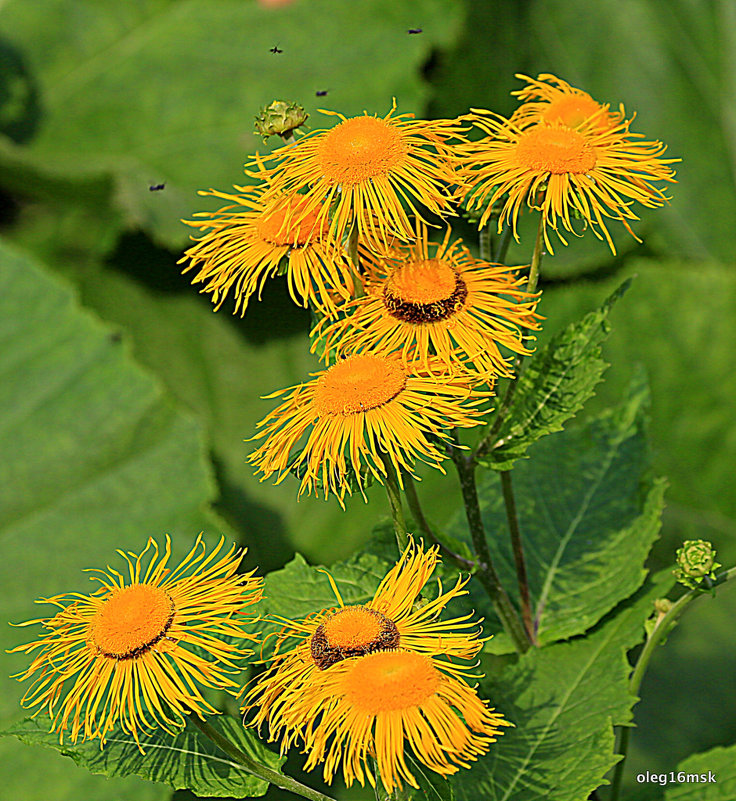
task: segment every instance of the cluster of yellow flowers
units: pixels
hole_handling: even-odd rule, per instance
[[[537,295],[527,292],[513,268],[476,259],[448,229],[442,242],[430,242],[428,223],[455,215],[460,205],[481,210],[481,228],[501,202],[498,224],[515,226],[524,202],[540,212],[545,241],[551,251],[548,229],[573,231],[571,216],[580,218],[613,248],[604,218],[619,219],[628,229],[634,200],[653,207],[666,199],[652,181],[673,179],[660,142],[639,142],[622,110],[615,112],[553,76],[542,75],[516,94],[524,101],[509,121],[481,109],[455,120],[420,121],[402,115],[342,117],[335,127],[310,133],[246,165],[246,173],[257,183],[233,193],[205,192],[230,201],[229,206],[188,223],[204,232],[183,258],[218,308],[232,289],[240,313],[269,277],[284,271],[294,302],[310,306],[319,318],[311,336],[327,367],[299,386],[272,394],[284,400],[259,424],[261,445],[249,458],[265,478],[276,473],[278,484],[291,470],[301,478],[300,492],[334,493],[341,502],[355,483],[362,490],[366,474],[382,481],[390,468],[411,474],[418,459],[439,468],[446,455],[440,445],[452,429],[478,425],[496,378],[513,373],[505,350],[525,354],[524,333],[537,328]],[[475,142],[467,137],[474,126],[485,136]]]
[[[325,779],[330,783],[341,765],[346,782],[376,783],[372,762],[386,790],[417,782],[406,762],[405,746],[429,769],[448,776],[486,751],[506,722],[464,680],[471,669],[457,660],[471,660],[481,648],[479,622],[467,617],[439,620],[448,602],[464,593],[465,578],[445,592],[440,582],[437,597],[416,603],[439,562],[437,552],[411,542],[367,605],[345,605],[335,584],[331,582],[339,605],[302,621],[278,620],[283,629],[269,669],[244,689],[236,679],[259,641],[257,616],[247,610],[262,599],[263,580],[252,573],[237,572],[245,552],[232,548],[222,554],[223,541],[208,555],[200,537],[191,551],[173,570],[168,567],[171,552],[168,538],[162,556],[153,540],[140,555],[118,551],[128,564],[127,577],[112,568],[97,572],[101,588],[88,596],[75,594],[42,600],[62,609],[54,617],[30,621],[21,625],[41,624],[47,631],[37,640],[14,650],[37,655],[20,679],[34,678],[22,704],[49,713],[52,730],[72,740],[99,738],[101,746],[117,724],[144,749],[143,730],[160,727],[173,734],[189,714],[201,717],[219,712],[206,701],[201,690],[209,687],[245,697],[242,708],[249,726],[268,724],[271,740],[280,739],[282,753],[295,743],[307,753],[307,770],[323,763]]]

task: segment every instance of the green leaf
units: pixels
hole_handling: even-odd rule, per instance
[[[372,0],[347,4],[339,0],[311,0],[276,9],[240,0],[135,0],[122,7],[114,0],[9,0],[1,5],[0,31],[16,61],[5,92],[0,91],[0,128],[13,137],[0,141],[0,166],[6,186],[27,190],[29,183],[52,195],[71,179],[82,185],[102,176],[111,176],[110,196],[129,227],[145,228],[157,241],[180,246],[190,233],[179,221],[208,205],[195,197],[196,190],[214,186],[224,190],[243,180],[242,165],[248,154],[264,147],[253,132],[253,119],[263,106],[278,98],[301,103],[311,115],[307,125],[317,128],[333,125],[317,108],[334,108],[350,116],[368,109],[385,115],[396,96],[401,112],[419,111],[428,91],[419,71],[434,49],[451,43],[459,30],[461,6],[452,0]],[[407,36],[407,29],[422,21],[422,36]],[[149,185],[165,183],[164,191],[150,192]],[[315,97],[319,90],[329,90],[327,98]],[[370,64],[370,81],[365,80],[366,64]],[[269,52],[276,45],[283,53]]]
[[[40,617],[34,599],[91,587],[83,569],[115,563],[115,548],[141,550],[150,535],[161,541],[167,532],[172,536],[175,558],[188,551],[200,530],[222,531],[222,523],[205,509],[214,493],[212,477],[203,455],[201,429],[191,418],[177,410],[154,381],[134,364],[117,334],[80,309],[69,289],[44,274],[38,264],[0,241],[0,406],[3,410],[0,441],[3,458],[0,464],[0,618],[15,622]],[[26,771],[12,781],[19,797],[56,796],[41,771]],[[5,722],[20,714],[21,685],[4,677],[0,681],[0,716]],[[67,785],[72,798],[90,784],[83,773],[55,766],[48,774],[63,797]],[[1,745],[2,765],[25,764],[27,759],[20,746],[10,742]],[[28,639],[28,634],[4,625],[0,630],[0,649],[10,648]],[[89,794],[102,799],[118,793],[140,791],[130,782],[91,789]],[[6,655],[2,675],[16,672],[27,664],[27,656]]]
[[[629,288],[632,279],[627,279],[604,303],[599,309],[586,315],[583,319],[568,326],[528,360],[519,378],[510,408],[489,449],[481,460],[482,464],[498,470],[509,470],[516,460],[524,456],[529,446],[545,435],[562,430],[562,424],[577,413],[592,395],[607,365],[601,356],[601,345],[610,332],[609,313],[613,305]]]
[[[145,753],[141,753],[133,738],[118,727],[111,732],[102,750],[97,740],[61,745],[57,735],[49,733],[40,720],[29,718],[0,733],[0,737],[12,735],[28,745],[39,745],[56,750],[90,772],[108,777],[123,777],[134,775],[150,781],[168,785],[176,790],[188,789],[200,797],[221,796],[235,798],[257,797],[265,794],[270,783],[246,772],[244,768],[223,752],[188,720],[185,728],[173,735],[161,730],[152,731],[140,739]],[[285,759],[269,751],[249,729],[245,729],[240,722],[231,718],[214,716],[208,722],[237,748],[253,759],[273,770],[279,770]]]
[[[645,431],[648,391],[641,376],[636,377],[623,404],[580,427],[573,427],[538,442],[530,459],[519,463],[511,474],[524,547],[534,622],[540,644],[549,643],[583,633],[621,600],[632,594],[645,578],[644,562],[659,530],[663,502],[664,482],[652,480]],[[504,587],[515,588],[517,584],[500,481],[496,473],[487,473],[480,479],[479,499],[493,560]],[[486,647],[496,653],[509,653],[512,646],[504,633],[497,634]],[[449,532],[457,536],[467,531],[464,514],[458,514]],[[481,593],[475,592],[474,603],[484,603]]]
[[[717,747],[703,753],[692,755],[678,765],[675,772],[678,784],[674,786],[670,785],[665,793],[664,801],[736,801],[736,744],[729,747]],[[708,781],[714,777],[715,782]],[[677,774],[685,774],[682,778]]]
[[[459,801],[547,801],[552,798],[570,801],[587,801],[592,790],[603,784],[605,774],[619,759],[614,753],[614,725],[629,724],[634,699],[628,690],[629,665],[624,653],[643,639],[645,620],[651,612],[653,601],[667,592],[674,582],[672,576],[664,571],[618,608],[585,637],[539,649],[532,648],[495,680],[483,683],[481,694],[513,724],[490,748],[490,752],[469,770],[461,770],[453,780]]]

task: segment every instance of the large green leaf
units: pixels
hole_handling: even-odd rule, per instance
[[[545,435],[562,430],[562,424],[577,413],[592,395],[607,365],[601,356],[601,345],[611,331],[608,319],[610,308],[629,287],[630,278],[597,310],[589,313],[581,320],[568,326],[528,360],[518,380],[511,405],[483,458],[482,463],[497,470],[509,470],[518,458],[525,456],[529,446]]]
[[[298,100],[311,114],[309,125],[322,128],[329,119],[316,113],[318,107],[334,108],[349,115],[364,111],[386,113],[395,96],[402,111],[420,111],[427,90],[419,71],[432,49],[452,42],[458,30],[462,5],[455,0],[372,0],[347,4],[339,0],[303,0],[278,9],[239,0],[132,0],[122,6],[114,0],[7,0],[0,9],[0,29],[9,66],[0,87],[0,128],[12,137],[0,141],[0,173],[6,186],[25,191],[34,186],[51,194],[69,190],[64,181],[77,177],[81,192],[96,176],[112,176],[112,197],[128,224],[147,229],[160,241],[180,245],[188,234],[178,219],[192,215],[196,189],[214,186],[224,189],[243,180],[241,165],[256,148],[264,149],[253,132],[253,116],[274,99]],[[414,37],[406,33],[420,22],[423,33]],[[150,192],[149,185],[165,183],[164,191]],[[316,98],[316,91],[329,91],[327,98]],[[369,64],[370,82],[364,79]]]
[[[628,724],[634,699],[628,691],[629,666],[624,654],[644,637],[643,622],[652,612],[654,599],[663,596],[672,585],[672,576],[665,573],[641,588],[637,594],[605,619],[587,637],[529,651],[497,678],[482,685],[482,695],[516,727],[507,730],[486,756],[468,771],[461,771],[453,780],[460,801],[544,801],[561,798],[567,801],[587,801],[591,791],[603,783],[605,774],[615,763],[613,725]]]
[[[58,735],[50,734],[39,719],[27,719],[12,726],[0,735],[10,735],[29,745],[39,745],[56,750],[90,772],[112,778],[134,775],[152,782],[168,785],[174,789],[189,789],[200,797],[221,796],[235,798],[263,796],[269,786],[268,782],[249,773],[241,765],[225,754],[195,726],[189,721],[184,729],[175,735],[157,729],[141,738],[142,754],[133,738],[118,727],[111,732],[102,750],[97,740],[60,744]],[[208,723],[247,756],[273,770],[278,770],[285,758],[279,757],[266,748],[249,729],[245,729],[239,721],[225,717],[212,717]]]
[[[659,530],[664,484],[651,478],[648,450],[644,428],[648,391],[639,379],[623,403],[586,424],[548,437],[534,445],[530,459],[519,463],[512,473],[513,484],[526,559],[533,618],[540,644],[549,643],[583,633],[613,607],[636,590],[645,578],[644,562]],[[498,476],[492,472],[481,476],[479,490],[482,515],[493,559],[504,587],[516,587],[516,577],[507,529],[506,514]],[[503,632],[487,644],[496,654],[511,651],[511,644]],[[459,538],[466,529],[464,513],[449,527],[449,533]]]
[[[704,753],[693,755],[679,764],[675,771],[676,784],[671,783],[665,793],[665,801],[736,801],[736,746],[714,748]]]
[[[115,559],[115,548],[141,550],[149,536],[172,535],[176,555],[189,548],[198,532],[207,527],[213,534],[223,526],[205,510],[214,493],[212,478],[203,456],[199,425],[173,407],[158,385],[135,365],[116,334],[79,309],[70,290],[43,274],[36,263],[0,242],[0,407],[4,410],[0,432],[0,618],[12,621],[40,617],[34,599],[62,592],[83,591],[90,586],[82,568],[103,567]],[[59,797],[72,796],[89,783],[82,771],[53,766],[48,775],[59,787]],[[40,771],[24,771],[25,791],[20,776],[13,779],[19,798],[56,795]],[[0,716],[6,721],[21,714],[17,703],[23,688],[16,682],[0,679]],[[29,762],[21,746],[7,741],[1,748],[3,765]],[[7,648],[26,640],[29,632],[0,627],[0,648]],[[4,658],[4,676],[25,666],[27,657],[16,654]],[[101,799],[133,787],[132,779],[121,785],[112,783],[96,790]],[[160,797],[159,790],[139,790],[147,797]]]

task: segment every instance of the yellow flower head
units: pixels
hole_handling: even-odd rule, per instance
[[[117,722],[139,742],[140,730],[160,727],[168,731],[183,724],[185,713],[218,713],[203,697],[200,687],[235,691],[237,684],[228,675],[240,671],[244,657],[253,652],[242,647],[243,641],[257,639],[246,630],[254,618],[242,615],[246,607],[260,600],[262,579],[236,572],[244,554],[232,548],[221,555],[223,539],[208,556],[200,535],[190,553],[173,570],[167,567],[171,552],[169,537],[162,557],[152,539],[140,555],[118,551],[128,564],[127,577],[110,567],[93,578],[102,586],[90,595],[72,594],[42,600],[62,609],[54,617],[30,621],[21,625],[41,624],[47,631],[36,641],[17,647],[14,652],[37,653],[30,667],[16,678],[34,680],[21,702],[28,708],[45,709],[52,720],[51,731],[58,732],[62,741],[67,732],[72,742],[98,737],[102,744]]]
[[[506,222],[510,224],[517,239],[517,220],[524,204],[541,212],[546,248],[553,253],[548,228],[555,230],[562,242],[567,244],[559,226],[576,235],[572,221],[576,216],[585,222],[599,239],[605,239],[614,254],[615,249],[605,222],[606,218],[620,221],[634,237],[628,221],[639,219],[630,206],[635,201],[647,207],[661,206],[666,200],[665,193],[652,182],[674,180],[674,173],[669,165],[678,160],[661,158],[667,147],[661,143],[637,141],[639,135],[629,132],[630,121],[625,120],[609,128],[597,124],[607,112],[603,107],[584,123],[574,128],[559,121],[519,124],[482,110],[472,110],[475,123],[492,138],[468,144],[463,149],[467,170],[467,182],[472,186],[468,195],[468,208],[485,207],[480,223],[481,227],[487,223],[493,205],[504,198],[498,224],[500,231]]]
[[[385,118],[369,115],[347,118],[335,112],[323,111],[341,119],[335,127],[316,131],[301,138],[295,143],[278,149],[263,159],[277,164],[263,173],[275,192],[287,193],[304,192],[305,202],[304,213],[316,213],[320,233],[328,229],[333,240],[340,241],[349,226],[355,222],[361,242],[370,234],[375,239],[386,239],[391,235],[411,240],[413,231],[408,214],[422,214],[422,206],[435,215],[452,214],[455,186],[459,181],[455,166],[454,146],[448,140],[464,141],[461,125],[451,120],[415,121],[410,114],[394,115],[395,105]],[[248,166],[263,166],[261,157]]]
[[[452,775],[486,752],[508,722],[486,704],[463,679],[468,669],[430,655],[399,649],[379,652],[343,661],[321,674],[289,711],[287,726],[307,717],[308,722],[303,731],[304,749],[308,756],[305,767],[308,771],[324,761],[324,778],[329,784],[341,767],[348,787],[356,780],[364,786],[366,777],[373,787],[377,783],[370,766],[374,759],[380,781],[388,794],[405,782],[418,789],[417,781],[407,762],[405,751],[410,749],[416,761],[442,776]]]
[[[510,376],[512,371],[499,346],[517,353],[529,353],[523,344],[521,328],[538,328],[534,309],[538,298],[520,290],[523,280],[515,275],[512,268],[475,260],[459,239],[449,245],[449,228],[441,244],[428,241],[427,227],[419,221],[415,243],[403,247],[399,246],[379,255],[366,253],[363,264],[367,272],[367,294],[343,306],[339,311],[346,314],[335,322],[325,317],[315,330],[316,337],[313,350],[323,341],[327,358],[333,352],[343,354],[368,349],[381,353],[400,351],[405,363],[417,359],[429,369],[431,360],[447,371],[468,369],[491,382],[497,375]]]
[[[338,607],[324,610],[303,621],[286,621],[271,666],[247,695],[244,711],[256,709],[253,725],[268,723],[271,741],[280,739],[282,753],[295,741],[304,740],[311,767],[324,760],[325,743],[337,714],[357,715],[361,706],[351,706],[350,682],[355,690],[364,678],[365,699],[371,694],[377,704],[396,704],[393,726],[397,726],[393,753],[379,735],[386,730],[377,724],[376,752],[380,752],[379,769],[388,789],[393,780],[395,759],[402,760],[404,728],[408,739],[421,738],[428,750],[418,752],[419,758],[439,773],[454,773],[452,751],[462,763],[485,738],[471,736],[447,704],[457,699],[468,726],[488,736],[492,716],[472,690],[452,676],[462,669],[434,657],[471,660],[482,647],[478,622],[470,615],[441,621],[440,615],[451,600],[466,594],[467,579],[459,578],[447,592],[439,581],[436,597],[421,604],[416,603],[439,562],[437,547],[426,550],[412,541],[396,564],[383,579],[371,601],[363,605],[345,605],[333,581]],[[354,775],[363,783],[361,764],[367,752],[374,753],[367,741],[346,755],[346,778],[350,784]],[[410,671],[406,678],[411,686],[414,669],[420,671],[420,689],[410,686],[400,693],[402,671],[380,678],[387,663],[405,662]],[[369,738],[374,718],[365,717],[361,729],[351,722],[338,739],[351,731]],[[336,751],[343,743],[336,741],[324,771],[329,782],[340,758]],[[426,713],[430,726],[417,729],[417,720]],[[445,748],[451,736],[457,748]],[[381,707],[369,713],[381,717]],[[423,739],[419,731],[428,731]],[[402,773],[412,784],[413,778]]]
[[[253,438],[266,440],[249,458],[266,477],[278,473],[277,484],[292,470],[301,477],[300,495],[303,491],[319,493],[321,483],[325,498],[332,492],[342,504],[346,492],[351,492],[350,471],[362,490],[365,469],[381,482],[386,473],[383,458],[389,458],[401,479],[403,469],[412,474],[414,461],[419,459],[440,469],[445,456],[438,447],[437,438],[447,440],[453,427],[472,427],[479,424],[484,410],[477,408],[491,393],[473,390],[468,376],[432,374],[418,367],[405,365],[396,357],[365,353],[351,355],[328,369],[314,374],[313,380],[275,393],[268,397],[286,396],[284,401],[258,424],[261,431]],[[305,444],[297,457],[291,454],[301,440]]]
[[[251,295],[257,292],[259,299],[266,280],[280,272],[283,260],[290,294],[296,303],[305,306],[309,303],[326,313],[333,311],[338,301],[350,298],[353,291],[352,271],[346,257],[318,231],[319,216],[317,207],[309,206],[302,196],[277,196],[266,203],[262,186],[235,187],[237,194],[226,194],[212,190],[199,193],[222,198],[233,203],[215,212],[204,212],[194,215],[203,218],[186,224],[206,232],[185,254],[180,262],[189,262],[184,272],[198,268],[192,283],[204,283],[203,292],[211,292],[214,305],[218,309],[232,289],[235,299],[235,311],[244,314]]]
[[[625,114],[622,106],[618,111],[612,112],[609,104],[601,105],[585,92],[550,74],[540,74],[536,80],[522,74],[516,74],[516,77],[527,82],[527,86],[511,93],[524,102],[512,115],[511,120],[518,125],[533,124],[541,122],[552,123],[561,123],[571,128],[575,128],[592,123],[595,127],[604,130],[614,127],[624,120]]]

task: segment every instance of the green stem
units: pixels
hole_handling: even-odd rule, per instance
[[[692,601],[704,594],[702,589],[698,588],[689,590],[673,603],[669,610],[658,619],[654,628],[645,643],[639,656],[629,681],[629,691],[633,696],[637,696],[643,679],[653,654],[675,623]],[[609,801],[618,801],[623,775],[623,770],[627,755],[628,748],[630,727],[622,727],[619,741],[618,752],[622,759],[617,763],[612,780],[612,787]],[[736,566],[716,576],[712,584],[712,589],[736,578]]]
[[[408,531],[405,518],[402,504],[401,495],[397,474],[393,464],[387,454],[381,452],[381,457],[385,470],[385,484],[390,506],[392,516],[399,554],[403,553],[409,543]]]
[[[486,590],[500,618],[505,630],[512,640],[518,652],[523,653],[529,649],[530,641],[515,609],[501,583],[493,565],[480,510],[475,479],[475,464],[471,457],[466,457],[458,448],[453,448],[452,457],[458,471],[468,524],[476,557],[476,575]]]
[[[355,220],[350,230],[348,238],[347,249],[348,255],[352,264],[351,269],[351,273],[354,284],[355,298],[363,297],[366,293],[360,275],[360,260],[358,252],[358,240],[359,232],[357,220]]]
[[[510,470],[500,471],[501,484],[515,564],[521,605],[521,616],[529,639],[533,645],[537,645],[536,636],[532,617],[529,587],[523,550],[523,546],[518,516],[513,489],[511,474]]]
[[[481,261],[490,261],[493,257],[493,250],[491,240],[491,227],[490,222],[483,228],[479,231],[479,256]]]
[[[188,717],[200,730],[209,739],[225,753],[239,764],[244,767],[247,772],[268,782],[279,788],[313,801],[335,801],[331,798],[291,778],[269,768],[256,761],[239,749],[203,719],[193,713]]]
[[[464,570],[473,571],[476,563],[467,559],[454,552],[440,540],[431,528],[424,514],[418,497],[414,480],[410,475],[404,475],[404,492],[410,512],[421,533],[429,540],[439,546],[440,552],[457,566]]]
[[[495,415],[494,424],[473,451],[472,458],[476,461],[494,448],[494,440],[506,417],[511,405],[522,366],[523,356],[519,353],[515,360],[514,370],[516,378],[508,381],[504,397]],[[539,221],[526,289],[529,294],[536,291],[541,263],[544,252],[544,229],[543,218],[540,214]]]

